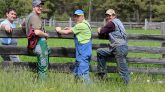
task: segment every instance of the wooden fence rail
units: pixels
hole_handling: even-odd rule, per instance
[[[153,35],[139,34],[128,34],[128,40],[145,40],[149,41],[147,40],[154,41],[165,41],[165,35]],[[14,31],[10,34],[7,33],[3,30],[0,31],[0,38],[4,38],[10,36],[8,37],[19,38],[26,38],[26,36],[25,31],[23,31],[20,29],[14,29]],[[71,35],[63,35],[56,33],[58,32],[52,31],[48,31],[47,33],[49,34],[49,38],[59,38],[68,39],[72,39],[73,37],[72,33]],[[92,38],[97,39],[98,39],[98,34],[96,33],[92,33]]]
[[[54,70],[58,72],[68,73],[73,71],[74,67],[74,63],[49,63],[49,69]],[[5,61],[7,62],[2,62],[0,63],[3,68],[9,67],[10,65],[10,67],[13,66],[19,68],[19,67],[23,68],[21,67],[25,68],[29,68],[33,70],[35,70],[37,67],[37,63],[35,62],[9,62]],[[131,72],[138,73],[153,74],[165,74],[165,68],[136,68],[130,67],[129,70]],[[117,68],[118,67],[112,66],[110,67],[109,65],[107,68],[107,72],[114,73],[116,73],[118,71]],[[95,66],[90,66],[90,72],[97,72],[97,67]]]
[[[138,53],[145,53],[156,54],[160,54],[164,55],[165,53],[165,47],[153,47],[135,46],[129,46],[128,48],[129,52]],[[164,65],[165,63],[165,58],[151,58],[133,57],[127,57],[127,61],[131,64],[151,64]],[[75,56],[75,49],[72,47],[51,47],[52,53],[49,55],[52,57],[65,57],[74,58]],[[11,46],[0,46],[0,55],[12,55],[29,55],[26,47],[18,46],[19,47]],[[128,40],[136,40],[155,41],[164,42],[165,40],[165,35],[153,35],[135,34],[129,34],[128,36]],[[154,68],[152,67],[148,68],[140,67],[142,68],[133,67],[129,67],[129,71],[132,72],[142,73],[157,74],[165,74],[165,68]],[[63,72],[70,72],[72,71],[74,66],[73,63],[50,63],[49,68],[52,69]],[[0,38],[8,37],[19,38],[26,38],[26,36],[25,31],[23,31],[20,29],[14,29],[12,33],[10,34],[6,33],[4,30],[0,30]],[[33,70],[36,66],[36,63],[30,62],[1,62],[1,65],[4,67],[13,65],[16,66],[26,67],[33,68]],[[54,38],[69,39],[73,39],[73,35],[61,35],[54,31],[49,31],[48,34],[49,34],[49,38]],[[96,50],[97,48],[104,47],[108,47],[108,44],[93,44],[93,50]],[[117,68],[115,67],[108,67],[108,72],[117,72]],[[98,39],[98,37],[97,33],[92,33],[92,38],[97,39]],[[91,66],[91,72],[96,72],[96,66]],[[97,60],[96,56],[92,56],[92,60],[95,61]],[[108,58],[112,63],[114,62],[114,58]]]

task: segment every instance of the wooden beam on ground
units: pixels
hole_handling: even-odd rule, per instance
[[[74,63],[50,63],[49,65],[49,69],[52,70],[56,71],[57,72],[64,72],[66,73],[73,72],[74,67]],[[0,62],[0,66],[2,66],[2,68],[9,68],[15,66],[13,67],[18,68],[20,67],[27,68],[36,69],[37,65],[36,67],[37,63],[33,62],[10,62],[4,61],[6,62]],[[165,74],[165,68],[134,68],[130,67],[129,70],[130,72],[137,73],[152,74]],[[107,70],[109,73],[114,73],[118,72],[116,67],[114,66],[109,67],[108,65]],[[90,66],[90,72],[94,72],[97,73],[97,66],[92,66],[94,65]],[[23,68],[21,68],[19,68],[21,69]]]

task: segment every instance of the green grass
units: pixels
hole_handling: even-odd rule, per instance
[[[47,81],[41,83],[41,82],[37,81],[37,77],[36,79],[37,74],[28,69],[21,69],[13,68],[10,68],[6,69],[0,69],[0,92],[164,92],[165,88],[165,87],[164,83],[160,83],[157,81],[164,79],[164,76],[160,75],[156,75],[136,74],[131,74],[131,81],[129,85],[128,86],[124,86],[117,72],[116,74],[111,73],[109,75],[110,79],[106,81],[100,81],[95,77],[94,73],[90,73],[91,79],[92,77],[93,82],[91,86],[87,86],[80,82],[76,83],[74,80],[74,78],[73,74],[58,73],[50,70],[48,73],[48,77]],[[51,47],[74,47],[74,43],[73,39],[48,39],[48,45]],[[129,46],[146,46],[157,47],[161,47],[161,43],[159,42],[151,42],[135,41],[129,41]],[[147,30],[135,29],[131,29],[126,31],[129,33],[134,34],[160,34],[160,30]],[[156,58],[160,58],[161,56],[160,54],[156,54],[136,53],[129,53],[128,56],[131,57],[137,57]],[[65,58],[51,57],[49,62],[61,63],[74,62],[74,58]],[[21,55],[20,57],[22,61],[27,62],[35,62],[37,61],[36,57],[33,57]],[[137,64],[129,64],[129,67],[162,67],[162,65]],[[26,46],[27,44],[27,40],[25,39],[19,39],[18,47],[19,46]],[[109,41],[105,40],[95,40],[94,38],[93,43],[109,43]],[[53,28],[51,28],[47,27],[48,30],[53,30]],[[97,55],[95,51],[93,51],[93,55]],[[96,64],[96,62],[91,62],[92,64]],[[111,63],[108,65],[116,65]],[[93,29],[94,32],[97,29]],[[147,80],[149,81],[151,82],[147,82]]]
[[[160,34],[161,33],[160,30],[148,30],[136,29],[127,29],[126,31],[130,34]]]
[[[112,78],[105,81],[101,81],[96,79],[94,76],[95,75],[91,75],[93,80],[92,84],[89,86],[82,84],[84,83],[78,82],[76,83],[72,74],[56,73],[58,72],[49,71],[47,80],[43,82],[39,81],[37,81],[36,74],[26,69],[22,69],[18,71],[18,69],[16,72],[15,68],[11,68],[13,69],[0,70],[0,74],[2,74],[0,77],[0,92],[164,92],[165,86],[164,84],[160,83],[150,76],[141,74],[135,74],[131,75],[132,77],[132,79],[129,85],[128,86],[124,86],[122,83],[120,78],[113,76]],[[160,80],[158,79],[163,77],[161,76],[156,76],[157,80]]]

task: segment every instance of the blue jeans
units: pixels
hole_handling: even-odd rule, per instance
[[[128,53],[128,46],[122,45],[123,46],[118,46],[114,48],[101,48],[97,49],[97,59],[98,63],[97,70],[98,68],[98,73],[104,73],[102,74],[106,73],[105,74],[107,73],[106,61],[108,60],[105,60],[109,57],[114,56],[117,62],[117,66],[119,73],[124,81],[124,83],[128,84],[129,80],[130,80],[129,75],[128,67],[126,59],[126,57]]]
[[[75,37],[75,42],[76,56],[76,61],[74,71],[75,78],[78,79],[83,80],[85,83],[90,84],[91,81],[89,75],[89,64],[91,59],[92,53],[92,43],[90,40],[89,42],[84,44],[80,44],[76,38]]]

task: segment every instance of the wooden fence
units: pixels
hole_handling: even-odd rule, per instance
[[[146,27],[146,29],[158,29],[160,24],[160,22],[123,22],[124,26],[129,29],[136,28],[142,28]],[[49,20],[45,19],[43,21],[44,26],[55,27],[60,26],[64,27],[69,26],[69,27],[74,25],[75,23],[70,17],[68,21],[61,21],[50,19]],[[102,21],[91,21],[89,22],[92,28],[97,28],[102,26],[106,23],[105,20],[105,19]],[[14,21],[14,23],[19,25],[22,24],[22,23],[24,19],[18,18]],[[4,20],[5,19],[0,19],[0,22]]]
[[[165,65],[165,57],[163,56],[165,53],[165,47],[152,47],[134,46],[129,46],[129,52],[138,53],[145,53],[156,54],[160,54],[164,57],[160,58],[151,58],[133,57],[127,57],[127,60],[129,64],[148,64]],[[0,55],[29,55],[27,51],[26,47],[18,46],[17,47],[13,46],[0,46]],[[75,52],[74,48],[68,47],[51,47],[52,53],[49,55],[52,57],[67,57],[74,58],[75,56]],[[153,41],[158,41],[163,43],[165,40],[165,35],[153,35],[135,34],[129,34],[128,37],[128,41],[132,40]],[[165,74],[165,68],[163,67],[129,67],[129,71],[132,72],[140,73],[155,74]],[[50,63],[49,66],[50,69],[52,69],[63,72],[70,72],[73,70],[74,64],[72,63]],[[25,32],[20,29],[14,29],[14,30],[11,35],[2,30],[0,30],[0,38],[7,37],[7,36],[15,38],[26,38]],[[36,63],[32,62],[1,62],[1,64],[3,67],[7,67],[8,66],[13,65],[17,67],[21,66],[22,67],[27,67],[32,68],[32,69],[36,67]],[[48,32],[48,33],[50,37],[49,38],[71,39],[73,39],[73,35],[60,35],[53,31],[51,32],[52,31]],[[109,45],[107,44],[93,44],[93,50],[95,50],[98,48],[102,47],[106,47]],[[112,67],[108,67],[108,72],[114,73],[112,72],[117,72],[117,68],[114,66]],[[92,72],[96,72],[96,66],[92,65],[91,66],[90,71]],[[92,35],[93,39],[98,39],[98,37],[97,33],[93,33]],[[93,55],[92,60],[95,61],[97,60],[96,56],[94,56]],[[114,61],[113,58],[110,58],[112,61]],[[161,45],[164,46],[164,45],[165,44]],[[162,26],[163,27],[163,23]],[[165,29],[161,29],[163,30]]]

